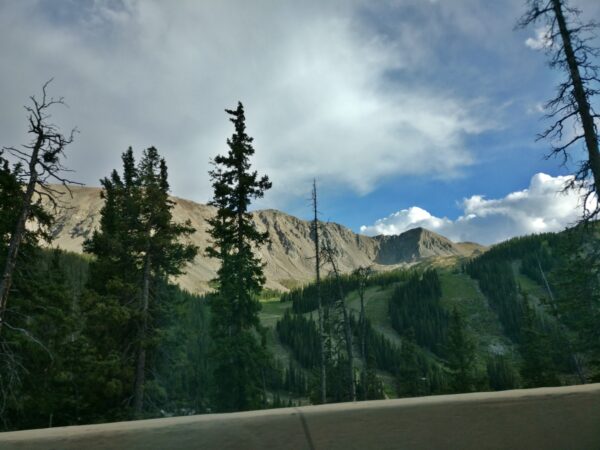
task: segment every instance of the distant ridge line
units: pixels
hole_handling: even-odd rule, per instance
[[[382,271],[410,265],[429,258],[446,257],[464,257],[486,248],[477,244],[455,243],[440,235],[420,227],[392,236],[381,235],[373,237],[355,233],[341,224],[321,222],[324,233],[339,252],[338,263],[340,271],[347,273],[361,266],[372,266],[375,270]],[[269,232],[271,239],[269,244],[260,249],[259,254],[265,263],[266,288],[287,291],[290,287],[310,282],[313,278],[312,255],[313,249],[310,222],[304,220],[275,209],[265,209],[252,212],[258,230]],[[103,201],[100,197],[101,188],[73,186],[72,197],[68,194],[61,197],[65,206],[58,210],[55,224],[52,230],[54,240],[52,245],[72,252],[81,253],[84,241],[98,227]],[[189,220],[197,231],[190,239],[202,250],[208,245],[207,220],[216,211],[213,207],[178,197],[171,197],[175,204],[173,214],[175,220],[181,222]],[[202,293],[209,290],[209,281],[215,277],[218,266],[218,261],[208,259],[201,250],[194,263],[188,266],[187,273],[175,280],[181,287],[195,293]]]

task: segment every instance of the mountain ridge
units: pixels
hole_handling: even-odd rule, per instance
[[[415,228],[399,235],[386,236],[380,235],[372,237],[355,233],[343,225],[330,222],[322,222],[322,234],[337,251],[339,271],[347,273],[361,266],[371,266],[376,270],[381,271],[409,265],[433,257],[456,256],[469,256],[478,251],[483,251],[486,247],[472,243],[455,243],[444,237],[423,228]],[[313,279],[314,263],[310,222],[275,209],[252,211],[254,221],[259,230],[269,232],[270,242],[257,252],[265,264],[266,288],[285,291],[293,286],[309,282]],[[82,253],[83,243],[99,225],[100,211],[104,201],[100,196],[101,188],[73,186],[69,195],[63,187],[62,205],[55,212],[56,220],[51,232],[54,238],[52,245],[68,251]],[[200,251],[194,262],[188,266],[186,274],[174,280],[183,288],[195,293],[202,293],[209,290],[209,281],[215,277],[219,261],[205,257],[204,252],[209,240],[207,219],[215,213],[214,207],[178,197],[171,197],[174,203],[173,218],[179,222],[190,220],[196,231],[189,240],[199,247]]]

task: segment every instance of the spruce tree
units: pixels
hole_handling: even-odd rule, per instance
[[[523,296],[523,328],[520,349],[523,360],[521,371],[521,375],[524,381],[525,387],[535,387],[556,386],[561,384],[557,376],[558,371],[552,357],[554,352],[549,337],[539,322],[539,319],[534,308],[529,303],[528,297],[525,293]]]
[[[583,366],[585,370],[581,370],[584,375],[582,382],[590,381],[595,382],[600,381],[600,302],[600,237],[597,231],[590,232],[595,228],[591,227],[585,232],[578,227],[570,230],[564,234],[564,240],[559,244],[560,261],[555,272],[551,276],[550,282],[556,289],[556,307],[555,314],[559,321],[571,329],[571,333],[565,332],[565,338],[567,346],[572,348],[574,364],[576,368]]]
[[[24,228],[19,242],[19,254],[15,255],[13,271],[10,273],[12,292],[17,302],[12,307],[5,309],[0,321],[5,329],[0,336],[0,418],[4,415],[4,408],[10,408],[9,398],[13,398],[18,391],[18,385],[23,379],[24,366],[22,359],[26,356],[20,341],[24,339],[36,345],[33,341],[40,341],[33,336],[30,327],[31,299],[26,296],[18,295],[23,285],[23,272],[29,272],[38,264],[31,264],[36,258],[39,250],[38,241],[42,239],[49,240],[48,228],[51,223],[52,218],[41,206],[38,201],[30,205],[28,220],[38,223],[39,227]],[[5,267],[9,259],[8,250],[15,243],[14,236],[15,224],[19,219],[23,204],[23,189],[22,185],[24,173],[22,166],[18,164],[11,166],[0,150],[0,267]],[[41,304],[34,305],[39,309],[51,307],[42,300]],[[48,354],[42,350],[44,357]],[[0,307],[5,306],[6,301]]]
[[[24,246],[20,255],[27,261],[36,261],[28,270],[18,270],[15,274],[12,313],[3,333],[6,340],[1,359],[8,358],[7,351],[18,366],[15,374],[4,360],[0,372],[0,428],[30,428],[73,424],[77,419],[77,397],[76,386],[78,371],[77,363],[79,346],[77,336],[80,329],[71,286],[64,269],[64,254],[59,250],[48,251]],[[10,376],[16,376],[17,383],[10,383]]]
[[[258,314],[261,307],[258,297],[264,283],[263,266],[259,258],[254,254],[254,250],[267,242],[269,235],[258,231],[249,212],[251,200],[263,197],[265,191],[272,186],[267,176],[259,177],[256,171],[250,171],[250,158],[254,153],[253,140],[246,132],[244,108],[239,102],[236,110],[226,110],[236,130],[227,142],[229,149],[228,154],[216,156],[213,162],[214,169],[209,172],[215,194],[209,204],[217,208],[215,216],[208,220],[211,245],[205,250],[208,256],[219,260],[220,266],[215,280],[216,290],[211,303],[212,312],[211,331],[214,343],[212,355],[215,368],[214,377],[216,384],[215,398],[217,408],[222,411],[245,410],[261,407],[264,403],[263,379],[262,369],[267,358],[264,339],[264,332],[260,324]],[[257,334],[263,336],[262,342],[258,341]]]
[[[487,372],[489,386],[492,390],[497,391],[519,388],[519,381],[517,373],[513,365],[509,359],[502,355],[493,355],[487,362],[486,368]]]
[[[169,277],[181,274],[185,264],[195,257],[198,248],[182,241],[194,232],[189,223],[175,223],[172,219],[173,201],[168,197],[169,188],[166,162],[153,146],[144,151],[141,162],[136,166],[131,148],[123,154],[123,176],[115,171],[102,181],[105,204],[101,211],[101,227],[85,245],[85,250],[95,255],[96,259],[91,266],[90,288],[92,297],[89,302],[91,318],[101,314],[107,315],[102,322],[92,321],[89,330],[93,342],[100,340],[97,349],[111,370],[104,380],[109,386],[118,388],[108,390],[115,393],[115,401],[126,395],[132,396],[134,416],[140,416],[144,407],[144,389],[146,382],[148,352],[156,345],[156,316],[160,315],[162,306],[155,293],[157,285],[168,282]]]
[[[474,370],[475,344],[466,329],[463,318],[457,310],[454,308],[451,314],[448,332],[447,351],[447,355],[448,365],[452,373],[453,389],[457,392],[470,392],[474,390],[475,381]]]
[[[136,225],[138,197],[135,182],[135,164],[131,147],[122,156],[124,172],[122,177],[115,169],[109,176],[101,180],[102,190],[100,194],[104,201],[100,214],[99,228],[84,244],[84,251],[95,256],[90,263],[89,276],[82,304],[82,310],[85,317],[84,336],[89,346],[89,357],[83,357],[81,363],[86,375],[80,381],[81,390],[85,391],[90,409],[82,414],[93,420],[98,420],[96,414],[100,414],[102,420],[124,420],[129,418],[123,406],[132,395],[133,374],[136,332],[135,305],[139,295],[139,271],[137,267],[134,240]]]

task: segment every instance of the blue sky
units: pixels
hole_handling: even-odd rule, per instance
[[[545,54],[525,42],[536,38],[537,27],[515,31],[515,23],[524,10],[524,1],[516,0],[278,1],[180,1],[175,4],[153,0],[25,0],[0,2],[0,95],[0,144],[8,146],[26,141],[24,115],[20,108],[45,80],[53,76],[52,93],[66,98],[70,109],[56,111],[55,119],[62,127],[78,126],[81,132],[69,151],[68,164],[77,171],[74,178],[93,186],[119,164],[120,153],[130,145],[138,152],[154,144],[168,161],[173,194],[204,203],[210,198],[209,159],[226,150],[225,139],[231,132],[224,110],[240,100],[246,105],[249,133],[255,137],[255,167],[270,176],[275,186],[256,207],[274,207],[304,218],[309,215],[308,198],[313,176],[320,185],[322,217],[368,233],[399,232],[416,224],[435,225],[455,239],[479,240],[488,244],[517,234],[563,228],[578,215],[576,195],[557,199],[546,187],[557,185],[559,178],[535,178],[538,173],[559,177],[575,167],[560,168],[559,161],[543,159],[549,143],[535,143],[535,135],[545,127],[540,108],[561,76],[547,68]],[[449,222],[407,222],[403,219],[413,206]],[[600,3],[593,0],[576,0],[586,19],[600,18]],[[537,191],[536,202],[512,203],[511,192],[530,197]],[[479,227],[463,225],[466,212],[482,219]],[[503,207],[490,212],[491,203],[465,202],[477,195]],[[522,216],[511,208],[527,208],[523,221],[507,220],[507,215]]]

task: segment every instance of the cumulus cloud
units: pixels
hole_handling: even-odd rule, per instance
[[[511,193],[501,199],[487,199],[477,194],[465,199],[461,203],[463,214],[455,220],[435,217],[428,212],[415,206],[394,213],[377,221],[372,225],[360,227],[361,233],[369,235],[386,234],[398,234],[415,227],[423,227],[441,234],[455,241],[472,241],[484,244],[492,244],[516,236],[542,232],[559,231],[574,224],[582,215],[581,195],[576,191],[561,192],[566,183],[572,179],[570,176],[551,176],[541,172],[532,177],[528,188],[523,190]]]
[[[360,194],[369,192],[387,177],[402,175],[452,176],[474,160],[465,143],[467,137],[485,129],[480,112],[472,113],[469,100],[425,86],[404,85],[399,76],[392,81],[388,74],[407,71],[420,52],[410,35],[390,42],[362,24],[359,11],[368,2],[356,1],[308,2],[178,1],[176,6],[160,0],[60,0],[54,1],[24,0],[0,4],[0,51],[4,57],[0,77],[0,145],[23,143],[25,122],[21,106],[51,76],[55,77],[51,92],[65,97],[71,109],[56,112],[59,125],[77,125],[81,132],[69,152],[69,165],[76,170],[76,179],[93,185],[120,163],[120,154],[131,144],[137,151],[154,144],[168,158],[174,194],[205,202],[211,190],[207,174],[210,158],[226,150],[225,140],[232,130],[223,109],[235,106],[239,98],[246,106],[249,132],[255,139],[257,169],[270,175],[275,185],[270,197],[278,207],[286,196],[305,193],[313,176]]]
[[[401,210],[391,214],[387,218],[379,219],[372,225],[368,226],[364,225],[360,227],[360,232],[369,235],[376,235],[380,234],[387,235],[391,235],[400,234],[410,229],[420,227],[426,228],[430,230],[440,232],[453,222],[446,218],[439,218],[431,215],[428,211],[416,206],[409,207],[411,208]]]
[[[535,37],[530,37],[525,40],[525,45],[530,48],[534,50],[541,50],[546,49],[552,46],[553,44],[551,37],[550,29],[547,27],[540,27],[535,29]]]

